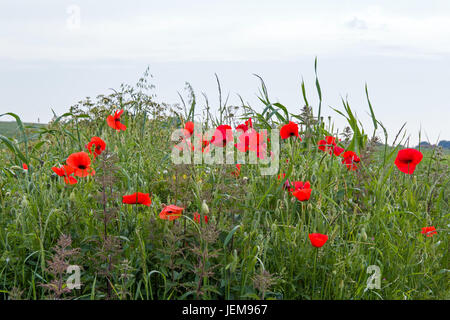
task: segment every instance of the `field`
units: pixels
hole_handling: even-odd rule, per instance
[[[440,149],[422,149],[424,156],[412,175],[401,172],[394,163],[403,142],[401,133],[393,146],[385,147],[376,143],[385,141],[385,130],[368,101],[368,106],[377,129],[376,133],[366,133],[345,101],[336,116],[346,116],[350,126],[338,135],[330,122],[321,120],[321,99],[311,105],[303,88],[305,107],[292,115],[282,104],[270,101],[268,90],[262,81],[260,95],[262,108],[247,105],[229,106],[219,90],[219,104],[215,113],[198,99],[190,88],[179,107],[156,103],[145,76],[136,86],[125,85],[113,93],[82,101],[46,125],[27,128],[14,113],[2,115],[4,121],[14,121],[15,126],[6,135],[2,128],[0,164],[0,299],[445,299],[449,299],[449,156]],[[270,135],[291,121],[299,124],[299,136],[279,140],[279,169],[272,175],[261,174],[261,168],[269,165],[242,163],[239,170],[235,163],[173,163],[171,155],[177,142],[170,139],[174,130],[184,128],[187,121],[195,121],[196,129],[201,117],[204,130],[227,124],[234,128],[251,118],[254,130],[269,130],[268,150],[272,150],[279,135]],[[73,176],[78,182],[71,185],[51,169],[65,164],[70,155],[81,151],[88,152],[92,168],[85,177]],[[338,147],[354,151],[360,159],[358,163],[346,165],[343,157],[319,150],[318,143],[327,136],[334,136]],[[308,199],[301,201],[285,188],[285,180],[310,182],[311,195]],[[152,204],[126,204],[122,197],[137,192],[148,193]],[[98,154],[90,153],[86,147],[92,137],[100,137],[107,146]],[[108,125],[107,118],[119,110],[125,110],[119,119],[127,130],[116,130]],[[169,204],[183,208],[182,214],[166,220],[160,213]],[[314,233],[327,234],[327,241],[320,247],[313,246],[308,235]],[[74,285],[77,265],[80,269],[81,288]],[[423,227],[436,227],[436,233],[422,234]],[[213,148],[211,142],[209,151],[218,154],[226,148]],[[231,152],[235,159],[240,151],[232,147]],[[240,143],[238,137],[228,144]],[[190,154],[185,147],[182,154]]]

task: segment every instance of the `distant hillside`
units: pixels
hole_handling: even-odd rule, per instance
[[[0,121],[0,135],[3,135],[7,137],[14,137],[19,131],[19,129],[16,122],[14,121],[8,122]],[[31,126],[44,126],[47,124],[31,123],[24,123],[24,127]]]
[[[445,140],[441,140],[438,144],[438,146],[440,146],[445,149],[450,149],[450,141]],[[425,141],[422,141],[416,148],[420,147],[419,146],[419,145],[423,148],[428,148],[435,147],[435,145],[433,145]]]

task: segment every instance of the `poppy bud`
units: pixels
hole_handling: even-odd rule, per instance
[[[28,207],[29,203],[25,195],[24,194],[21,204],[21,206],[25,208]]]
[[[206,200],[203,200],[202,206],[201,210],[202,214],[209,214],[209,208],[207,204],[206,205]]]
[[[364,227],[363,229],[362,227],[361,232],[361,237],[363,241],[366,241],[367,239],[367,234]]]
[[[75,201],[76,197],[75,198],[75,193],[73,191],[70,193],[69,200],[71,201]]]

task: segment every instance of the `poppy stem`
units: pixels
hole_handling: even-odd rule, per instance
[[[313,288],[311,296],[312,300],[314,297],[315,292],[316,278],[316,265],[318,253],[319,248],[315,248],[315,256],[314,261],[313,278]]]

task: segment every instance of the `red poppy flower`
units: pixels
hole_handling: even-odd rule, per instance
[[[243,130],[241,131],[245,132],[251,128],[253,128],[252,123],[252,119],[250,118],[243,124],[241,124],[236,127],[236,130]]]
[[[24,170],[28,170],[28,165],[25,163],[23,163],[22,166]]]
[[[250,138],[250,132],[248,131],[245,132],[238,136],[239,143],[235,144],[235,146],[238,150],[242,152],[246,152],[249,150]]]
[[[245,124],[241,124],[237,126],[236,129],[237,130],[243,130],[241,131],[245,132],[249,129],[247,125]]]
[[[331,154],[333,150],[333,147],[336,146],[335,137],[330,136],[326,136],[324,140],[320,140],[318,143],[318,146],[319,150],[330,153]]]
[[[191,121],[187,121],[189,122],[186,122],[184,129],[186,130],[185,135],[186,139],[187,138],[191,137],[194,131],[194,123]]]
[[[309,238],[313,246],[319,248],[323,246],[326,242],[328,240],[328,236],[324,234],[316,233],[311,233],[313,234],[309,234]]]
[[[435,234],[437,234],[437,231],[434,230],[436,230],[434,226],[429,226],[431,227],[423,227],[421,232],[422,234],[426,234],[427,237],[431,237]]]
[[[164,207],[162,211],[160,213],[159,217],[162,219],[171,221],[176,219],[180,218],[184,209],[175,205],[170,205],[165,207]]]
[[[241,165],[242,164],[236,164],[236,168],[235,170],[231,172],[231,174],[237,177],[240,175]]]
[[[123,124],[120,121],[120,117],[124,111],[125,110],[115,111],[114,116],[110,114],[107,118],[107,124],[112,128],[117,130],[118,131],[122,130],[125,131],[127,127]]]
[[[295,123],[291,121],[289,121],[289,123],[285,125],[281,128],[280,133],[281,139],[286,139],[293,136],[299,137],[299,132],[298,125]]]
[[[401,172],[408,174],[412,174],[415,170],[416,165],[422,161],[423,155],[420,151],[416,150],[417,149],[407,148],[409,149],[405,149],[399,150],[397,156],[395,160],[395,164]]]
[[[278,175],[278,180],[281,180],[279,179],[285,178],[286,174],[284,173],[282,173]]]
[[[357,168],[358,163],[360,162],[360,158],[357,156],[355,152],[351,151],[346,151],[345,153],[344,151],[342,163],[343,163],[346,165],[349,170],[356,170]]]
[[[202,152],[208,152],[209,150],[209,146],[210,142],[208,138],[206,132],[205,134],[199,133],[195,133],[196,137],[194,137],[194,139],[195,147],[200,149],[201,147]],[[192,148],[193,151],[194,147],[194,145]],[[198,138],[198,139],[196,138],[197,136]]]
[[[135,192],[135,193],[128,195],[126,195],[122,196],[122,203],[127,204],[140,204],[148,206],[152,205],[151,204],[151,199],[148,193]]]
[[[291,185],[294,187],[289,189],[291,192],[304,189],[310,189],[310,183],[311,182],[307,181],[305,183],[301,181],[294,181]]]
[[[218,147],[224,147],[228,142],[233,141],[233,134],[231,126],[227,125],[219,125],[216,129],[212,138],[210,142],[214,145]]]
[[[67,176],[73,173],[74,171],[75,170],[71,167],[66,165],[63,165],[63,166],[59,168],[57,167],[52,167],[51,169],[59,176]]]
[[[311,195],[312,189],[310,188],[306,188],[302,189],[297,189],[293,191],[291,191],[291,194],[296,197],[299,201],[305,201],[309,200]]]
[[[63,166],[59,168],[57,167],[52,167],[51,169],[59,176],[65,177],[64,178],[64,180],[66,184],[76,184],[77,182],[77,180],[72,176],[70,175],[74,172],[74,168],[71,167],[66,165],[63,165]]]
[[[94,158],[99,155],[104,151],[106,147],[106,143],[99,137],[92,137],[91,140],[85,147],[88,149],[89,153],[94,155]],[[92,148],[94,145],[96,149],[92,150]]]
[[[200,223],[201,219],[201,215],[197,212],[195,212],[194,215],[194,221],[198,223]],[[206,215],[204,215],[204,219],[205,223],[208,223],[208,216]]]
[[[91,160],[86,152],[79,152],[71,154],[68,158],[67,157],[66,163],[71,167],[74,169],[74,175],[80,177],[85,177],[89,175],[94,175],[95,173],[94,169],[90,167],[91,163]]]
[[[335,146],[333,149],[333,151],[334,155],[339,156],[344,152],[344,148],[338,147],[340,146]]]

